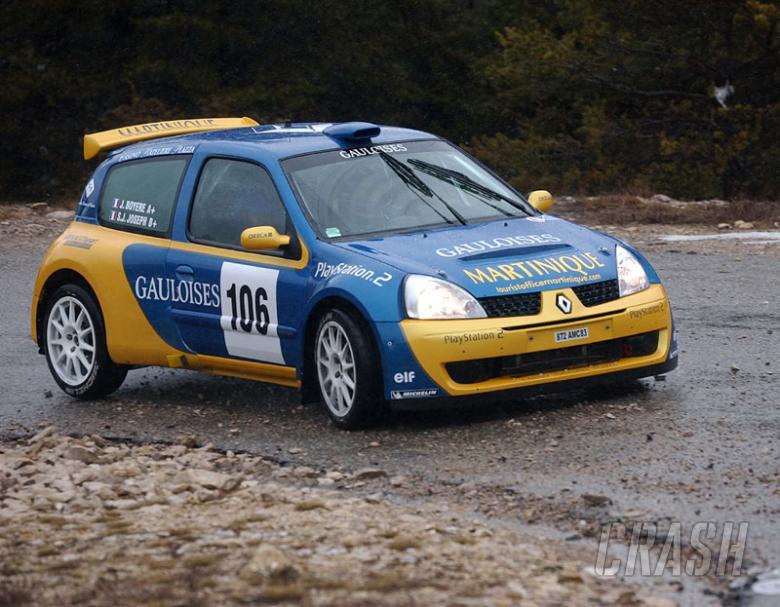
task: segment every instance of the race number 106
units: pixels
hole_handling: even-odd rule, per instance
[[[240,329],[245,332],[252,333],[253,326],[262,336],[267,334],[269,323],[269,314],[266,302],[268,298],[266,291],[262,286],[253,290],[250,286],[246,285],[237,286],[234,282],[226,292],[230,301],[232,314],[231,319],[231,326],[234,331]]]

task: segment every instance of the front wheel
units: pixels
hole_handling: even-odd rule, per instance
[[[343,310],[334,309],[325,314],[320,321],[316,337],[314,354],[320,397],[334,423],[343,429],[354,429],[366,426],[375,421],[384,408],[379,367],[373,344],[361,325]]]
[[[48,365],[55,380],[62,390],[73,397],[88,399],[102,397],[118,389],[126,377],[127,369],[112,362],[107,352],[103,319],[97,304],[91,294],[78,285],[70,284],[61,287],[53,294],[48,305],[44,325],[44,349]]]

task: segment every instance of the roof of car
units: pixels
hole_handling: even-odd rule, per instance
[[[362,142],[335,137],[322,132],[336,123],[318,123],[272,124],[210,131],[150,139],[116,149],[109,154],[109,159],[122,155],[136,155],[145,156],[144,152],[162,147],[195,146],[207,143],[225,143],[227,148],[232,144],[257,146],[266,152],[280,159],[308,153],[357,147],[368,147],[402,141],[426,139],[436,139],[434,135],[418,130],[389,126],[380,126],[380,134]]]

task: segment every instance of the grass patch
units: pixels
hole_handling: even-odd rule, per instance
[[[305,583],[307,587],[322,590],[336,590],[347,589],[351,587],[348,581],[341,579],[308,578]]]
[[[45,546],[40,548],[37,552],[37,556],[43,558],[60,554],[61,551],[59,549],[52,546]]]
[[[217,563],[224,558],[218,554],[210,554],[208,555],[198,555],[189,557],[184,560],[183,565],[188,568],[197,568],[208,567]]]
[[[325,503],[320,500],[305,500],[307,501],[298,502],[295,506],[295,511],[309,511],[322,508],[326,508]]]
[[[191,541],[195,538],[196,534],[194,530],[190,528],[174,528],[169,530],[169,534],[174,537],[182,541]]]
[[[369,579],[362,585],[361,589],[365,591],[369,591],[385,593],[400,591],[405,591],[414,588],[419,587],[419,583],[413,580],[408,580],[398,572],[388,572]]]
[[[420,548],[422,544],[417,540],[413,538],[397,538],[391,541],[387,544],[388,548],[398,551],[404,551],[410,549],[416,549]]]
[[[43,524],[49,525],[53,527],[60,528],[68,524],[68,520],[64,517],[55,515],[42,515],[37,517],[37,521]]]
[[[82,564],[81,560],[77,559],[69,560],[56,561],[48,565],[48,568],[54,570],[65,570],[78,568]]]
[[[384,530],[379,533],[379,536],[386,539],[391,539],[396,538],[398,534],[397,530],[389,529],[388,530]]]
[[[153,571],[144,575],[143,579],[139,579],[138,583],[143,585],[144,587],[148,588],[152,586],[164,586],[162,587],[174,586],[179,581],[176,572],[172,571]]]
[[[230,523],[224,528],[237,532],[239,532],[245,529],[249,524],[265,522],[269,519],[268,515],[257,513],[241,518],[237,518]]]
[[[204,588],[211,589],[217,588],[220,582],[212,577],[208,577],[201,580],[199,583],[200,588]]]
[[[297,601],[303,598],[304,592],[302,587],[298,584],[286,585],[280,585],[276,584],[266,586],[262,588],[257,598],[269,602]]]
[[[94,520],[97,523],[101,523],[106,524],[111,522],[116,521],[122,518],[122,514],[120,512],[112,510],[104,512]]]
[[[120,520],[116,520],[106,524],[106,530],[109,534],[114,535],[129,535],[134,532],[134,528],[131,522]]]
[[[143,565],[148,568],[154,570],[167,570],[174,569],[178,565],[178,561],[174,559],[160,559],[148,558],[143,560]]]
[[[244,519],[246,523],[251,523],[264,522],[269,519],[268,515],[259,513],[256,513],[249,516]]]
[[[246,528],[248,522],[244,519],[236,519],[225,525],[224,529],[230,530],[239,533]]]
[[[477,543],[477,539],[472,536],[460,535],[453,538],[453,542],[463,545],[474,545]]]

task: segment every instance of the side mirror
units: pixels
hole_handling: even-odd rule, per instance
[[[553,198],[549,191],[543,190],[535,190],[529,194],[528,199],[529,203],[537,210],[544,213],[548,212],[553,207]]]
[[[271,226],[247,227],[241,234],[240,241],[243,248],[251,251],[274,250],[290,244],[290,236],[279,234],[277,230]]]

